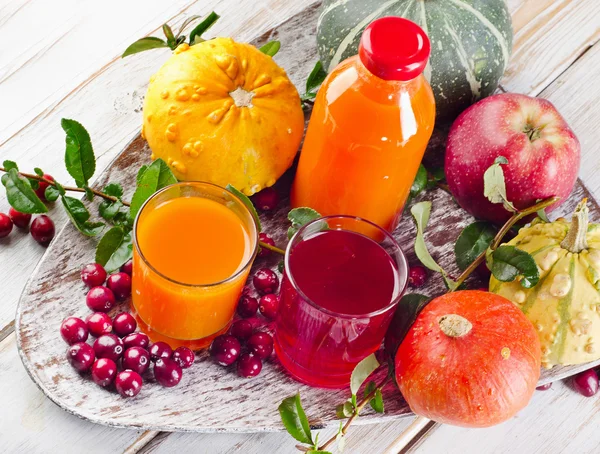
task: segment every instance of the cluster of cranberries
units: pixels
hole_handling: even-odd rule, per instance
[[[221,335],[215,338],[210,347],[210,354],[220,365],[229,366],[237,361],[237,372],[242,377],[250,378],[258,375],[262,369],[262,361],[270,357],[273,351],[273,339],[269,333],[260,331],[255,332],[252,322],[248,319],[255,316],[258,310],[268,321],[275,320],[279,303],[279,298],[275,293],[279,286],[279,280],[275,272],[267,268],[261,268],[255,274],[252,281],[255,288],[261,297],[257,299],[247,294],[242,295],[237,308],[237,313],[241,318],[233,323],[228,334]]]
[[[142,376],[149,370],[151,363],[154,363],[153,371],[156,381],[166,387],[176,386],[182,378],[182,370],[191,366],[195,357],[193,352],[186,347],[180,347],[173,351],[169,345],[163,342],[157,342],[151,345],[147,334],[136,332],[137,322],[132,315],[124,312],[116,315],[113,320],[107,313],[115,305],[115,299],[123,300],[131,295],[131,260],[122,267],[120,272],[108,276],[103,267],[97,264],[86,265],[81,272],[81,279],[90,289],[86,297],[87,306],[94,311],[85,321],[76,317],[69,317],[63,321],[60,328],[61,336],[70,346],[67,351],[67,358],[71,365],[80,372],[91,372],[92,380],[101,387],[107,388],[114,384],[118,393],[125,397],[132,397],[138,394],[143,384]],[[92,345],[86,343],[89,335],[96,338]]]

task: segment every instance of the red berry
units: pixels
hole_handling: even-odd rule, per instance
[[[130,276],[132,276],[132,272],[133,268],[132,260],[130,258],[125,264],[121,266],[120,271],[125,273],[129,275]]]
[[[112,274],[108,277],[107,284],[108,288],[110,288],[118,300],[123,300],[127,298],[131,295],[131,277],[127,274],[123,272],[117,272],[119,273]]]
[[[220,335],[214,339],[210,347],[210,353],[220,365],[227,366],[235,362],[239,355],[240,354],[241,346],[238,340],[234,337],[230,335]]]
[[[99,264],[94,263],[86,265],[80,271],[82,282],[90,288],[99,286],[103,285],[107,277],[107,273],[103,267]]]
[[[420,287],[424,285],[427,279],[427,272],[425,268],[421,266],[415,266],[410,268],[408,281],[411,286],[416,287]]]
[[[13,222],[9,216],[3,213],[0,213],[0,238],[3,238],[9,235],[12,230],[13,226]]]
[[[182,377],[182,368],[174,361],[168,358],[162,358],[157,360],[154,366],[154,375],[156,379],[162,386],[167,387],[173,387],[177,385],[180,381]]]
[[[31,214],[22,213],[18,211],[11,207],[9,210],[9,215],[12,221],[17,227],[22,228],[26,228],[29,226],[32,216]]]
[[[590,397],[594,395],[598,392],[599,384],[599,379],[597,374],[594,369],[590,369],[574,376],[572,380],[573,385],[577,392],[586,397]]]
[[[137,327],[137,323],[134,317],[128,313],[124,312],[115,316],[113,323],[113,330],[119,337],[123,337],[133,333]]]
[[[112,291],[106,287],[101,286],[97,286],[89,290],[86,297],[86,303],[89,308],[94,311],[99,312],[107,312],[113,307],[115,303],[115,299]]]
[[[255,315],[258,309],[259,304],[257,299],[252,297],[248,295],[242,295],[238,303],[237,309],[237,313],[243,318],[247,318],[251,317]]]
[[[484,261],[478,265],[476,269],[476,274],[482,279],[486,281],[488,281],[489,280],[491,276],[491,272],[487,266],[486,262]]]
[[[260,210],[269,211],[275,209],[279,201],[279,196],[276,190],[271,187],[267,187],[252,197],[254,205]]]
[[[259,374],[262,368],[262,363],[260,359],[256,356],[250,353],[244,353],[240,355],[239,360],[237,366],[238,375],[242,377],[249,378],[256,376]]]
[[[108,334],[112,332],[112,321],[109,315],[105,313],[101,312],[95,312],[87,317],[86,321],[90,333],[95,337],[99,337],[105,334]]]
[[[91,371],[92,380],[98,385],[104,387],[111,385],[115,378],[117,374],[117,367],[116,362],[108,358],[99,358],[93,365]]]
[[[265,243],[272,246],[275,246],[275,243],[273,239],[269,237],[266,233],[260,233],[259,236],[259,241],[263,243]],[[263,248],[261,246],[259,253],[258,252],[258,257],[266,257],[270,255],[271,255],[271,251],[269,249]]]
[[[259,310],[262,315],[266,318],[270,320],[274,320],[276,316],[278,308],[279,302],[279,297],[274,294],[268,294],[261,297],[259,303]]]
[[[156,361],[159,359],[170,358],[173,352],[171,347],[167,343],[163,342],[155,342],[149,349],[150,356],[152,361]]]
[[[89,345],[83,342],[81,342],[70,346],[67,350],[67,358],[70,364],[76,369],[81,372],[89,370],[92,366],[94,362],[95,358],[95,352],[93,348]]]
[[[173,353],[171,359],[177,363],[182,369],[186,369],[190,367],[193,363],[195,358],[194,352],[188,348],[184,346],[179,346]]]
[[[254,286],[259,293],[263,295],[270,293],[274,293],[278,290],[279,281],[278,277],[275,272],[268,268],[262,268],[257,271],[253,278],[253,282]]]
[[[124,348],[128,349],[135,346],[147,349],[149,343],[149,339],[147,335],[143,333],[133,333],[128,335],[123,338]]]
[[[63,339],[70,345],[81,342],[85,342],[88,337],[88,328],[86,324],[82,319],[75,317],[67,317],[62,323],[60,329],[61,335]]]
[[[111,359],[116,362],[120,359],[123,354],[124,350],[123,342],[120,338],[113,334],[105,334],[96,339],[93,345],[93,348],[97,358],[107,358]]]
[[[132,347],[124,351],[122,361],[122,365],[123,369],[129,370],[133,370],[141,375],[146,372],[149,367],[150,363],[150,356],[148,352],[144,349],[140,347]]]
[[[273,340],[271,336],[267,333],[263,332],[258,332],[251,336],[247,343],[248,351],[262,360],[268,358],[271,354],[273,350]]]
[[[541,391],[545,391],[551,388],[552,386],[552,382],[541,385],[539,386],[535,389]]]
[[[230,334],[236,338],[240,341],[247,340],[252,335],[253,329],[252,323],[247,320],[238,320],[231,325]]]
[[[53,222],[48,216],[44,215],[40,215],[35,218],[32,223],[30,227],[30,233],[36,242],[44,246],[48,245],[54,237],[55,233],[55,227]]]
[[[126,397],[133,397],[137,395],[140,391],[143,383],[142,378],[138,373],[130,370],[124,370],[117,375],[115,381],[115,385],[117,390],[121,396]]]
[[[44,181],[39,181],[39,185],[37,189],[35,191],[36,195],[43,201],[47,201],[45,197],[45,191],[46,189],[49,185],[50,184]],[[43,174],[43,178],[50,181],[55,181],[53,177],[52,176],[47,174]]]

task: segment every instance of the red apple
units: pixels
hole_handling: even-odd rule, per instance
[[[540,199],[557,196],[561,199],[546,210],[554,209],[568,198],[576,181],[580,164],[580,143],[563,118],[549,101],[518,94],[499,94],[482,100],[465,110],[454,122],[448,135],[445,163],[445,172],[450,191],[461,206],[475,217],[501,224],[510,217],[510,213],[500,204],[491,204],[484,195],[483,174],[494,162],[498,156],[504,156],[509,163],[502,166],[505,175],[507,198],[518,208],[526,208]]]

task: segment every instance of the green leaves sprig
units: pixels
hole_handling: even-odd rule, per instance
[[[287,235],[290,240],[296,232],[302,227],[307,224],[321,217],[320,213],[313,209],[308,207],[299,207],[291,210],[288,214],[288,219],[292,225],[288,228]]]
[[[327,76],[327,71],[323,67],[322,62],[318,60],[308,77],[306,83],[306,89],[305,93],[301,97],[301,102],[307,102],[312,103],[312,100],[315,98],[319,88]]]

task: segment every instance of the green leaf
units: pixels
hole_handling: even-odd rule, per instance
[[[429,189],[434,187],[438,184],[437,183],[441,182],[445,180],[445,177],[444,168],[442,167],[431,170],[428,170],[428,179],[427,188]]]
[[[507,199],[505,182],[503,170],[501,166],[507,164],[508,160],[502,156],[498,156],[495,160],[493,165],[486,170],[484,174],[484,196],[492,203],[496,204],[501,203],[504,205],[505,209],[511,212],[517,212],[516,208]]]
[[[281,44],[279,41],[275,40],[267,43],[258,49],[261,51],[261,52],[272,57],[274,57],[278,52],[280,50]]]
[[[182,24],[177,35],[179,37],[185,29],[188,26],[193,22],[197,20],[202,18],[202,16],[197,15],[193,15],[186,19]]]
[[[31,178],[28,178],[29,181],[31,186],[34,191],[38,189],[39,187],[39,181],[35,179]]]
[[[486,222],[480,221],[471,224],[464,228],[455,244],[454,250],[457,264],[461,271],[464,271],[479,255],[487,250],[496,235],[496,229],[490,224]]]
[[[133,246],[131,232],[126,233],[122,243],[114,252],[106,264],[105,269],[109,272],[113,272],[118,270],[125,263],[132,258],[132,252]]]
[[[34,171],[39,177],[43,177],[44,173],[43,170],[37,167],[36,168],[35,166]]]
[[[320,213],[315,210],[311,208],[305,207],[299,207],[291,210],[288,214],[288,220],[293,224],[288,230],[288,238],[291,238],[300,228],[309,223],[321,217]]]
[[[7,173],[10,169],[14,169],[18,171],[18,167],[16,163],[16,162],[10,160],[7,160],[3,161],[3,167]]]
[[[167,43],[163,40],[159,38],[155,37],[146,37],[136,41],[129,46],[124,52],[121,57],[124,58],[124,57],[152,49],[169,47]]]
[[[139,184],[140,181],[149,166],[147,165],[142,165],[138,171],[136,178],[136,184]]]
[[[295,395],[284,399],[278,408],[284,426],[290,435],[300,442],[313,445],[313,442],[309,424],[301,404],[300,394],[298,393]]]
[[[66,193],[65,189],[64,188],[61,184],[56,181],[53,182],[55,188],[57,189],[60,195],[65,195]]]
[[[62,196],[61,199],[64,207],[73,225],[83,234],[87,236],[94,236],[101,232],[104,227],[104,224],[100,222],[89,222],[90,213],[81,201],[81,200],[68,196]]]
[[[397,350],[412,325],[420,312],[432,298],[417,293],[405,295],[402,297],[395,311],[394,315],[386,333],[384,343],[385,351],[390,357],[394,358]]]
[[[108,221],[112,221],[117,215],[120,212],[124,205],[121,201],[112,202],[107,200],[103,200],[99,206],[99,212],[100,216]]]
[[[337,418],[343,419],[351,417],[354,413],[355,409],[355,406],[350,398],[347,401],[342,404],[339,404],[336,408],[336,414]]]
[[[199,24],[193,29],[190,33],[189,39],[190,45],[196,44],[201,41],[201,37],[209,28],[213,26],[216,21],[221,17],[213,11]]]
[[[410,190],[410,197],[415,197],[421,193],[427,187],[428,179],[428,173],[425,167],[421,164],[419,167],[418,171],[412,186]]]
[[[172,30],[169,25],[165,23],[164,25],[163,23],[162,29],[164,34],[167,39],[167,45],[173,50],[175,49],[176,45],[176,40]]]
[[[366,383],[363,393],[363,398],[366,398],[369,394],[375,390],[377,386],[375,381],[373,380],[372,380]]]
[[[323,67],[321,61],[317,61],[313,69],[309,75],[307,79],[306,86],[306,93],[312,93],[319,88],[327,76],[327,72]]]
[[[93,192],[89,186],[85,186],[84,188],[85,192],[85,195],[88,201],[93,201],[94,197],[94,193]]]
[[[153,195],[157,191],[162,188],[177,182],[175,177],[165,162],[161,159],[157,159],[149,166],[138,172],[137,183],[137,187],[131,201],[130,210],[130,218],[134,220],[138,212],[147,199]]]
[[[5,186],[9,204],[16,210],[22,213],[32,214],[48,212],[47,208],[34,191],[31,186],[29,180],[24,177],[20,176],[16,168],[13,167],[3,176],[2,181]]]
[[[351,375],[350,386],[351,392],[354,396],[357,394],[360,387],[363,383],[380,365],[374,353],[361,360],[353,370]]]
[[[521,276],[520,284],[525,288],[530,288],[535,286],[539,280],[539,271],[536,263],[533,257],[526,252],[519,249],[514,246],[501,246],[492,253],[492,264],[491,271],[495,278],[503,282],[511,282]]]
[[[96,251],[95,261],[106,268],[109,273],[118,269],[132,257],[132,242],[131,233],[125,231],[122,227],[118,226],[110,229],[102,238],[98,244]]]
[[[551,222],[550,221],[544,208],[541,209],[537,211],[537,216],[543,221],[547,223]]]
[[[373,409],[375,411],[378,413],[384,413],[384,406],[382,394],[381,389],[377,389],[375,395],[375,397],[370,401],[370,405]]]
[[[285,264],[283,260],[278,263],[278,271],[281,273],[283,273],[285,269]]]
[[[88,181],[94,174],[96,165],[95,158],[89,134],[83,126],[76,121],[62,118],[61,125],[66,134],[66,141],[65,162],[68,172],[75,180],[78,187],[83,187],[88,185]]]
[[[254,205],[250,199],[244,194],[236,188],[229,183],[226,187],[227,190],[239,198],[247,208],[248,208],[254,219],[259,233],[262,231],[262,225],[257,211]]]
[[[49,202],[53,202],[57,200],[60,196],[61,195],[58,189],[54,186],[48,186],[45,190],[44,195],[47,201]]]
[[[121,185],[117,183],[110,183],[104,187],[103,192],[108,195],[119,198],[123,196],[123,189]]]

